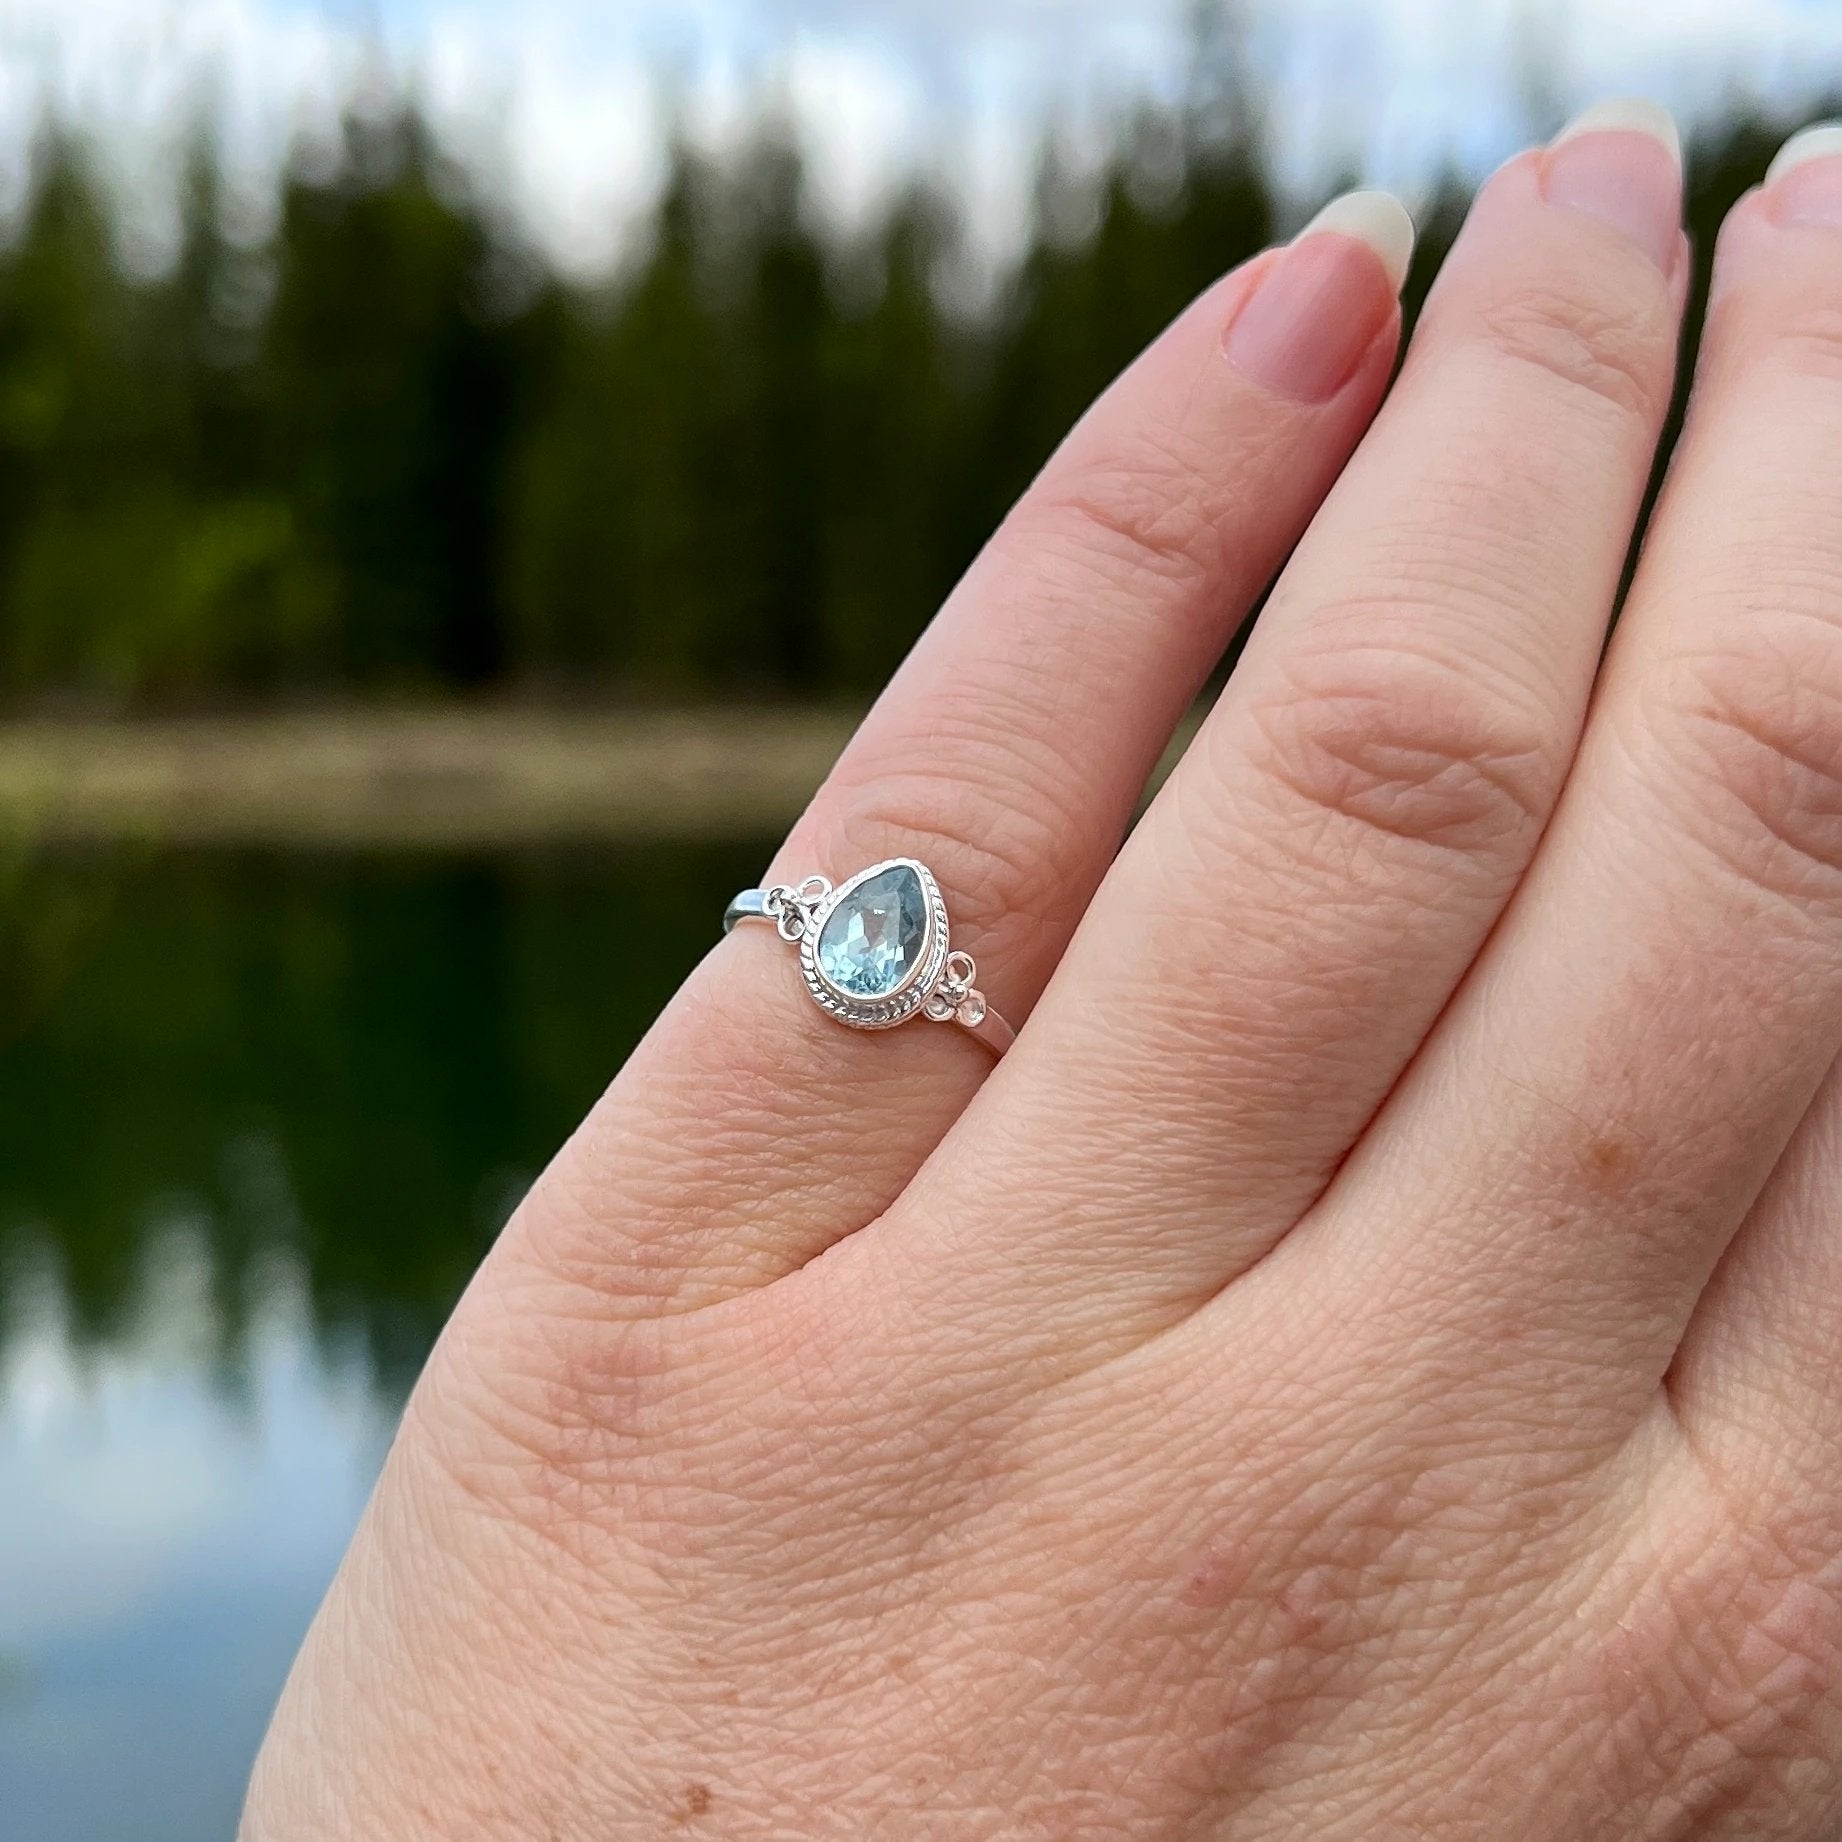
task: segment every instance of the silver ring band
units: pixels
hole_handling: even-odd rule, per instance
[[[873,865],[835,886],[822,877],[742,891],[728,904],[723,923],[725,935],[744,921],[768,924],[798,949],[802,977],[813,1000],[835,1020],[856,1029],[888,1029],[917,1017],[958,1026],[981,1042],[995,1056],[1002,1056],[1014,1042],[1014,1032],[975,986],[976,965],[969,955],[951,948],[944,898],[932,873],[917,860],[901,858]]]
[[[726,936],[740,923],[748,921],[774,922],[776,918],[767,907],[767,889],[752,888],[740,892],[729,904],[723,917],[723,931]]]

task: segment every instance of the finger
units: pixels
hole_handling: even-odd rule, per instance
[[[1526,865],[1569,759],[1669,393],[1684,264],[1678,162],[1668,130],[1644,114],[1591,120],[1548,152],[1518,158],[1485,187],[1435,292],[1399,385],[1277,586],[1248,652],[1209,722],[1112,871],[1005,1078],[967,1118],[912,1192],[917,1205],[950,1222],[952,1193],[991,1193],[1009,1234],[981,1247],[951,1234],[941,1252],[975,1292],[1021,1274],[1041,1300],[1104,1285],[1110,1325],[1126,1336],[1129,1299],[1153,1320],[1187,1308],[1267,1250],[1318,1194],[1447,1001]]]
[[[1702,1286],[1842,1045],[1842,336],[1842,228],[1819,221],[1787,177],[1740,203],[1723,231],[1711,313],[1689,419],[1562,809],[1531,875],[1470,986],[1348,1170],[1322,1225],[1340,1258],[1392,1265],[1400,1283],[1422,1283],[1459,1336],[1488,1335],[1494,1362],[1527,1348],[1560,1372],[1588,1376],[1599,1428],[1651,1403]],[[1371,1215],[1379,1184],[1421,1198],[1410,1222],[1378,1232]]]
[[[1698,1449],[1711,1454],[1758,1501],[1774,1500],[1805,1523],[1820,1517],[1832,1532],[1842,1514],[1842,1205],[1842,1068],[1832,1067],[1784,1156],[1699,1303],[1671,1374],[1671,1395]],[[1814,252],[1825,243],[1829,272],[1842,266],[1842,128],[1828,125],[1793,138],[1774,163],[1763,214],[1776,229],[1798,235]],[[1842,288],[1832,283],[1806,310],[1832,316],[1842,302]],[[1773,231],[1752,230],[1764,242]]]
[[[1237,623],[1273,573],[1357,439],[1385,386],[1398,336],[1397,292],[1412,236],[1404,211],[1382,194],[1343,199],[1287,250],[1262,257],[1203,297],[1100,399],[1007,520],[879,702],[773,865],[771,880],[844,876],[895,855],[920,859],[939,877],[957,946],[974,954],[991,1004],[1015,1023],[1030,1007],[1111,856],[1157,758]],[[842,1029],[809,1002],[791,954],[765,929],[726,940],[697,971],[514,1225],[514,1242],[536,1243],[642,1310],[709,1299],[786,1273],[887,1206],[990,1070],[986,1051],[961,1031],[916,1024],[885,1036]]]

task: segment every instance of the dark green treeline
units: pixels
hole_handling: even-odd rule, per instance
[[[646,238],[606,289],[565,285],[444,158],[408,107],[352,116],[340,145],[296,162],[268,245],[250,249],[227,236],[205,137],[186,176],[184,242],[171,272],[149,281],[123,266],[82,148],[48,126],[17,232],[0,254],[0,705],[148,707],[478,690],[568,696],[861,695],[885,676],[1008,503],[1092,394],[1194,292],[1283,229],[1250,109],[1205,73],[1187,106],[1132,122],[1098,178],[1077,182],[1045,154],[1031,241],[1009,283],[968,307],[945,282],[964,271],[961,222],[950,196],[918,184],[866,232],[824,227],[789,137],[766,120],[749,148],[718,165],[680,144]],[[1691,225],[1704,269],[1719,217],[1794,124],[1738,119],[1695,150]],[[1429,210],[1409,302],[1419,298],[1460,217],[1462,193],[1447,185]]]

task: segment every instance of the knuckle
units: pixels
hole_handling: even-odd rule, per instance
[[[1770,334],[1773,352],[1801,379],[1833,385],[1842,382],[1842,300],[1825,298],[1801,301],[1785,310]]]
[[[490,1315],[461,1306],[462,1336],[443,1339],[405,1411],[405,1428],[431,1483],[459,1495],[474,1509],[605,1568],[663,1520],[662,1506],[709,1474],[710,1456],[794,1431],[804,1408],[788,1379],[835,1352],[844,1333],[801,1321],[808,1345],[792,1351],[783,1308],[756,1293],[726,1311],[680,1310],[650,1316],[611,1311],[597,1275],[585,1277],[530,1248],[502,1266],[500,1304]],[[738,1390],[732,1377],[745,1370],[751,1385]]]
[[[1665,309],[1655,290],[1615,286],[1609,278],[1598,286],[1530,284],[1487,305],[1479,315],[1478,334],[1494,352],[1568,394],[1608,404],[1624,415],[1650,420],[1660,416],[1672,384],[1671,343]]]
[[[1831,386],[1842,382],[1842,280],[1826,238],[1788,240],[1773,234],[1769,248],[1761,247],[1762,226],[1757,211],[1741,208],[1723,226],[1717,260],[1723,282],[1709,306],[1701,344],[1697,389],[1705,397],[1714,388],[1744,388],[1748,377],[1763,371],[1793,382]]]
[[[1250,715],[1259,741],[1257,766],[1287,799],[1368,834],[1441,850],[1488,857],[1520,855],[1545,818],[1558,772],[1551,729],[1530,700],[1487,686],[1452,663],[1396,646],[1343,647],[1333,651],[1305,651],[1290,661],[1278,686],[1252,701]]]
[[[592,1317],[546,1313],[481,1338],[492,1365],[441,1349],[405,1412],[405,1430],[429,1483],[462,1499],[477,1512],[542,1539],[564,1553],[603,1567],[621,1545],[616,1528],[634,1493],[650,1484],[681,1420],[665,1382],[673,1333],[668,1320],[613,1322],[597,1309]],[[546,1308],[558,1287],[545,1285]]]
[[[1842,870],[1842,649],[1837,634],[1818,621],[1784,622],[1778,632],[1756,634],[1745,647],[1725,646],[1679,659],[1664,676],[1657,695],[1663,709],[1652,714],[1652,726],[1674,733],[1667,763],[1672,778],[1724,857],[1748,878],[1783,894],[1836,893]]]
[[[1223,541],[1211,484],[1225,476],[1220,453],[1200,453],[1176,434],[1144,433],[1118,445],[1104,460],[1057,457],[1008,516],[996,542],[1021,547],[1038,569],[1046,561],[1130,587],[1151,580],[1191,588],[1215,578],[1224,568]]]
[[[1038,926],[1057,919],[1071,880],[1064,870],[1075,840],[1086,836],[1092,822],[1069,806],[1070,775],[1053,743],[1027,744],[1014,732],[1000,737],[1001,719],[985,722],[967,715],[955,731],[932,727],[924,749],[906,737],[899,747],[856,760],[842,778],[822,792],[816,807],[816,847],[821,864],[848,871],[896,854],[918,857],[934,872],[946,893],[953,919],[981,937],[1004,927]]]

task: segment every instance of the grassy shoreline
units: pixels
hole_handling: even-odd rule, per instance
[[[772,833],[795,817],[847,741],[856,719],[850,711],[794,708],[623,713],[443,708],[107,721],[38,719],[0,723],[0,837],[55,847],[133,841],[177,846],[316,845],[355,848],[465,848],[536,842],[741,838]]]
[[[773,836],[796,817],[849,740],[858,713],[835,708],[729,708],[643,712],[447,707],[152,719],[0,721],[0,842],[55,847],[132,843],[183,848],[258,846],[452,850],[536,843],[745,840]],[[1195,730],[1192,715],[1167,751],[1159,779]]]

